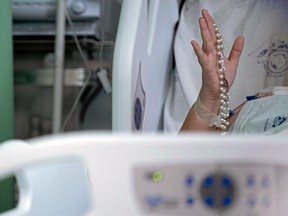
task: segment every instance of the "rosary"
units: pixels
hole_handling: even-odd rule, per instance
[[[219,29],[216,24],[214,24],[216,37],[216,45],[218,60],[218,72],[219,76],[220,94],[220,103],[219,116],[221,124],[220,125],[221,130],[225,132],[229,128],[229,124],[228,119],[230,115],[229,114],[229,99],[230,95],[229,90],[229,86],[227,81],[225,77],[224,53],[223,51],[224,49],[223,41],[221,33],[220,34]]]

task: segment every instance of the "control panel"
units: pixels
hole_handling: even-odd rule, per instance
[[[140,208],[145,212],[172,215],[191,215],[212,216],[216,215],[231,216],[266,216],[277,215],[276,189],[277,186],[275,181],[276,175],[276,168],[272,166],[252,164],[219,164],[177,165],[139,166],[134,169],[134,178],[136,193]]]

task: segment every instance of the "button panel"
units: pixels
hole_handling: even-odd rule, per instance
[[[220,214],[224,216],[238,216],[239,214],[269,216],[276,215],[275,190],[276,192],[275,177],[276,167],[251,164],[236,164],[232,165],[218,164],[189,165],[149,166],[137,167],[134,174],[135,180],[135,186],[140,205],[145,212],[178,215],[204,215],[211,216]],[[160,172],[162,177],[160,182],[152,178],[146,178],[153,173],[157,173]]]

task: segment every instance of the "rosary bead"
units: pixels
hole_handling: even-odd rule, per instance
[[[225,131],[226,129],[227,131],[227,127],[225,125],[221,125],[221,129]]]
[[[223,36],[219,33],[216,33],[216,37],[219,39]]]
[[[218,39],[216,40],[217,44],[221,44],[222,40],[220,39]]]

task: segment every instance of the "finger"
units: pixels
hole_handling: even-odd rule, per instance
[[[215,32],[214,21],[210,14],[209,14],[208,10],[204,9],[202,11],[202,15],[205,20],[210,33],[212,39],[215,44],[216,41],[216,37]]]
[[[244,41],[245,41],[244,37],[241,36],[237,38],[234,43],[228,58],[228,60],[232,63],[237,66],[243,49],[244,45]]]
[[[197,57],[200,64],[202,64],[204,61],[205,56],[206,56],[199,44],[194,40],[193,41],[192,39],[191,44]]]
[[[215,48],[214,43],[212,39],[207,25],[206,22],[202,16],[199,20],[200,27],[202,40],[203,40],[203,51],[207,54],[211,53],[211,52],[216,49]]]

